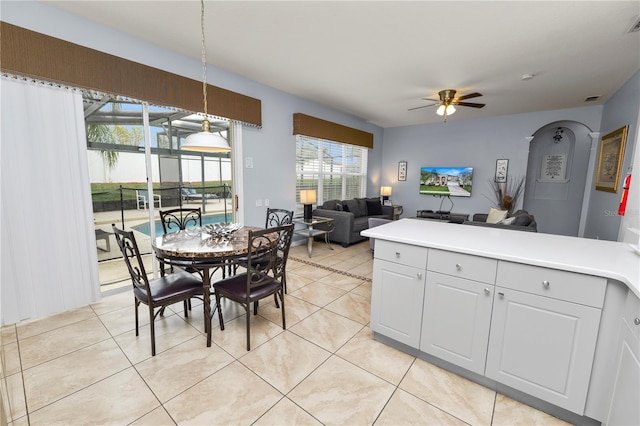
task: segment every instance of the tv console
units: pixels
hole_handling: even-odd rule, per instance
[[[439,210],[435,212],[431,210],[417,210],[417,218],[428,219],[432,219],[457,223],[462,223],[468,220],[469,215],[462,213],[453,213],[449,211],[443,211]]]

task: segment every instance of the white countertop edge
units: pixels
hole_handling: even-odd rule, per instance
[[[406,218],[362,231],[361,236],[468,254],[525,264],[556,269],[602,277],[618,281],[626,285],[640,299],[640,258],[627,243],[571,237],[549,234],[535,233],[488,227],[482,227]],[[549,251],[539,249],[542,244],[548,244]]]

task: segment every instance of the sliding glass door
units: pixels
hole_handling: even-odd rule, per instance
[[[188,134],[199,131],[201,117],[171,108],[151,106],[101,95],[84,94],[84,104],[89,166],[101,288],[103,292],[130,286],[129,278],[111,230],[112,223],[120,228],[133,231],[146,263],[148,273],[154,270],[150,239],[163,233],[159,218],[159,210],[201,207],[204,223],[230,222],[234,220],[232,203],[234,191],[232,179],[232,162],[229,154],[196,153],[179,150],[180,145]],[[211,119],[213,129],[226,138],[229,134],[227,121]],[[145,134],[148,130],[149,150],[145,149]],[[148,129],[144,125],[144,114],[148,110]]]

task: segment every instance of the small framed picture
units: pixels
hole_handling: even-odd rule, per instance
[[[384,200],[383,204],[386,206],[391,206],[393,205],[391,200],[389,199],[385,200]]]
[[[495,182],[498,183],[503,183],[507,182],[508,166],[509,159],[497,159],[496,161]]]
[[[407,161],[400,161],[398,165],[398,181],[406,181],[407,165]]]

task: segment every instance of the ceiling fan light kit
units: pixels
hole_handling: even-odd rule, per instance
[[[481,96],[483,95],[477,92],[455,98],[456,90],[452,89],[448,89],[439,91],[439,99],[423,98],[421,99],[434,101],[436,103],[419,107],[411,108],[408,110],[414,110],[435,105],[439,105],[435,113],[440,116],[444,116],[445,123],[448,115],[455,114],[456,110],[455,106],[464,106],[468,107],[481,108],[485,106],[485,104],[466,102],[461,102],[464,100]]]

